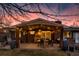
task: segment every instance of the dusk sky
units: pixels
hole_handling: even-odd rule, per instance
[[[22,17],[22,16],[18,16],[18,20],[28,21],[36,18],[43,18],[49,20],[49,21],[54,21],[58,19],[58,20],[61,20],[63,24],[68,26],[79,26],[79,4],[74,4],[72,3],[73,4],[63,3],[63,4],[55,4],[55,3],[49,3],[45,5],[44,3],[43,4],[40,4],[41,10],[46,13],[49,13],[49,14],[54,14],[54,15],[62,15],[62,16],[51,16],[51,18],[45,17],[46,16],[40,15],[40,14],[33,14],[33,13],[29,13],[28,17]],[[11,23],[10,25],[14,25],[20,22],[16,21],[15,20],[8,17],[10,20],[9,20]],[[28,5],[28,10],[30,9]],[[27,7],[24,7],[25,10]],[[5,23],[7,20],[4,20]],[[23,5],[23,4],[19,4],[19,5]],[[36,6],[33,7],[36,8]],[[55,18],[55,19],[52,19],[52,18]],[[46,6],[46,5],[48,5]],[[47,6],[49,6],[47,7]],[[30,17],[28,18],[28,17]],[[15,15],[14,15],[15,16]],[[30,15],[30,16],[29,16]],[[7,17],[7,16],[6,16]]]

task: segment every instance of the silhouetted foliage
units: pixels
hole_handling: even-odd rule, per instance
[[[74,16],[79,16],[79,14],[71,15],[62,15],[58,14],[55,12],[54,11],[54,10],[49,7],[48,4],[44,4],[38,3],[40,4],[36,3],[22,3],[24,4],[17,3],[19,4],[13,3],[0,3],[0,23],[2,23],[6,25],[9,25],[11,23],[10,19],[14,19],[16,21],[22,22],[23,20],[18,19],[19,16],[24,17],[26,17],[31,18],[28,16],[32,16],[28,13],[34,13],[38,15],[39,14],[40,14],[47,17],[54,19],[57,19],[58,16],[63,17],[61,16],[65,17]],[[48,13],[44,11],[42,6],[44,5],[47,9],[50,9],[48,10],[52,11],[52,13]],[[61,6],[60,7],[58,3],[58,8],[59,6],[58,11],[59,9]],[[79,5],[77,4],[73,4],[77,6]],[[5,20],[6,18],[6,22],[4,22]],[[56,16],[54,17],[51,16]]]

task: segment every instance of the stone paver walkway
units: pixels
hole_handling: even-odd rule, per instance
[[[54,44],[53,47],[50,47],[50,46],[46,48],[44,48],[37,45],[39,44],[33,43],[24,43],[26,44],[22,43],[24,44],[20,44],[20,49],[60,49],[59,46],[59,45]]]

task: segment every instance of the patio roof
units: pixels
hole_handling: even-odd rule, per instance
[[[64,26],[61,24],[55,23],[54,21],[50,21],[40,18],[38,18],[27,22],[23,22],[23,23],[16,25],[19,27],[23,26],[36,25],[45,25],[58,26]]]
[[[79,31],[79,27],[64,27],[64,31]]]

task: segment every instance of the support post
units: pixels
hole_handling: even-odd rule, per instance
[[[19,40],[19,28],[17,28],[16,31],[16,48],[19,48],[20,47]]]
[[[60,48],[63,48],[63,26],[61,29],[60,40]]]

